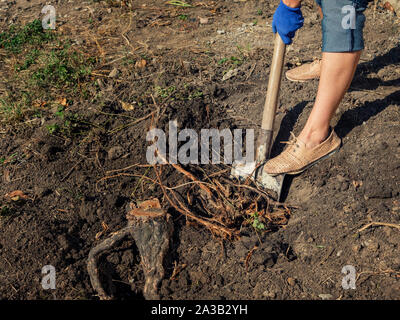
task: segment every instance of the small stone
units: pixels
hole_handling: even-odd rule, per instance
[[[225,30],[217,30],[217,34],[221,35],[224,34],[225,34]]]
[[[356,253],[358,253],[361,249],[361,245],[357,244],[352,246],[352,251]]]
[[[201,17],[199,18],[200,24],[208,24],[209,23],[209,19],[207,18],[203,18]]]

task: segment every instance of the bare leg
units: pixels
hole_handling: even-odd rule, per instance
[[[306,144],[307,148],[311,148],[323,142],[327,137],[329,132],[330,122],[344,95],[348,89],[354,76],[355,71],[361,54],[361,50],[356,52],[346,52],[340,53],[324,52],[322,55],[322,61],[321,74],[317,96],[314,106],[305,126],[298,138]]]

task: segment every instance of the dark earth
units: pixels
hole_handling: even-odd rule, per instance
[[[146,133],[152,127],[167,129],[169,121],[177,119],[180,128],[257,128],[260,123],[273,47],[272,16],[278,1],[249,0],[187,1],[191,7],[172,6],[163,1],[61,1],[51,1],[57,12],[57,28],[51,32],[57,38],[40,45],[42,52],[59,46],[58,41],[69,41],[71,50],[91,59],[89,72],[71,82],[51,79],[39,88],[24,78],[40,67],[40,59],[22,71],[16,71],[32,47],[23,47],[21,52],[12,52],[0,46],[0,175],[0,299],[99,299],[90,283],[86,267],[90,249],[126,224],[127,204],[157,198],[174,219],[174,233],[159,292],[162,299],[400,299],[400,74],[399,17],[384,8],[384,1],[370,4],[366,12],[365,48],[354,80],[332,122],[344,143],[340,151],[302,174],[286,180],[283,204],[277,204],[277,210],[284,210],[286,218],[262,229],[254,227],[254,217],[243,216],[230,225],[240,236],[225,238],[178,212],[166,199],[152,167],[146,162]],[[103,256],[100,271],[112,278],[116,299],[143,299],[144,276],[135,242],[127,238]],[[296,83],[283,79],[276,125],[276,141],[273,156],[281,151],[291,132],[299,133],[312,107],[319,81]],[[306,23],[287,52],[285,71],[320,56],[321,35],[320,21],[314,1],[308,0],[302,5]],[[43,17],[44,1],[0,1],[0,32],[7,32],[12,24],[23,26]],[[164,185],[174,189],[182,198],[198,196],[186,177],[170,166],[163,166],[161,178]],[[56,268],[56,290],[44,290],[41,285],[42,269],[47,264]],[[356,289],[344,290],[342,267],[352,265],[356,271]],[[184,168],[202,178],[227,167],[189,165]],[[34,97],[22,107],[23,97]],[[372,222],[377,224],[362,229]]]

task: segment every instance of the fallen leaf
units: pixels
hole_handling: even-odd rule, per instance
[[[66,98],[57,98],[55,101],[59,104],[63,106],[67,106],[68,105],[67,100]]]
[[[296,284],[296,280],[294,278],[290,278],[290,276],[287,280],[288,284],[292,286],[294,286]]]
[[[42,108],[46,106],[47,102],[45,101],[34,101],[32,105],[36,108]]]
[[[138,60],[135,64],[135,67],[139,69],[144,69],[147,63],[148,62],[144,59],[140,59],[142,60]]]
[[[16,190],[6,194],[5,197],[7,197],[11,199],[13,201],[20,201],[18,200],[22,199],[24,200],[31,199],[26,195],[20,190]]]
[[[123,109],[123,110],[128,111],[133,111],[135,107],[132,104],[124,102],[125,101],[120,101],[121,105]]]

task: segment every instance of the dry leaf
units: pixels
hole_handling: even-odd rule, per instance
[[[15,191],[8,193],[4,196],[9,198],[13,201],[17,201],[21,199],[25,200],[30,199],[29,197],[24,194],[21,190],[15,190]]]
[[[47,102],[45,101],[34,101],[32,105],[36,108],[42,108],[46,106]]]
[[[123,110],[128,111],[132,111],[134,110],[134,106],[132,104],[121,101],[120,100],[121,105],[123,109]]]
[[[296,284],[296,280],[293,278],[289,277],[287,280],[288,284],[292,286],[294,286]]]
[[[148,62],[144,59],[140,59],[142,60],[139,60],[135,63],[135,67],[141,69],[145,68],[145,67],[147,63]]]
[[[58,98],[54,101],[57,101],[55,102],[63,106],[67,106],[68,105],[67,103],[67,99],[65,98]]]

